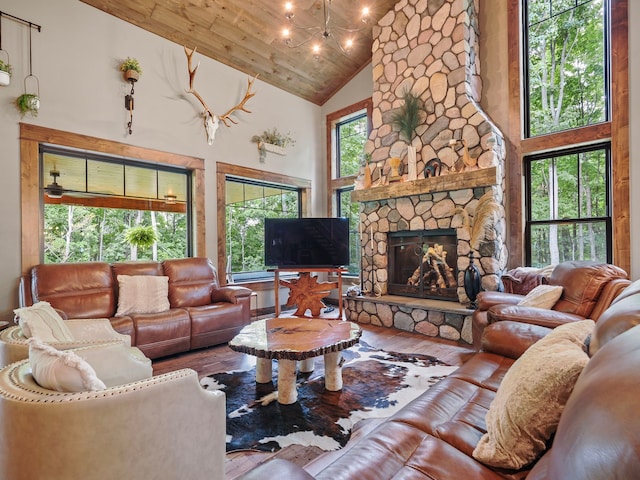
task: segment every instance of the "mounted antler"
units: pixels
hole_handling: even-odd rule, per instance
[[[208,106],[200,94],[194,88],[194,81],[197,69],[199,64],[192,68],[192,58],[198,47],[190,49],[184,46],[185,55],[187,55],[189,76],[189,88],[185,91],[194,95],[204,107],[204,121],[209,145],[213,144],[216,131],[221,120],[225,126],[230,127],[229,121],[234,124],[239,123],[229,116],[236,111],[240,110],[248,113],[252,113],[245,106],[246,102],[256,94],[250,91],[257,76],[248,79],[247,89],[243,99],[236,105],[220,116],[215,115]]]

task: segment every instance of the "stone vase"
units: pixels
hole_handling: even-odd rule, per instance
[[[407,153],[408,169],[407,173],[409,181],[417,180],[417,170],[416,149],[414,146],[410,145],[407,148]]]

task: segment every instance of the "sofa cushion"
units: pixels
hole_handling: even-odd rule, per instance
[[[595,323],[589,319],[560,326],[527,350],[513,365],[506,374],[486,415],[486,425],[487,433],[483,435],[473,453],[473,457],[490,466],[511,469],[519,469],[531,463],[545,450],[547,442],[554,433],[563,409],[577,379],[589,358],[586,352],[585,341],[593,330]]]
[[[216,270],[211,261],[207,258],[194,257],[190,258],[165,260],[163,263],[164,272],[169,278],[169,300],[172,308],[196,307],[210,304],[213,290],[219,287]]]
[[[61,392],[77,392],[102,390],[106,388],[105,384],[97,377],[95,371],[86,361],[70,350],[60,351],[33,337],[29,339],[29,361],[34,379],[41,387]]]
[[[168,289],[168,277],[164,276],[136,275],[137,276],[122,275],[118,275],[117,278],[119,286],[117,317],[133,314],[140,314],[159,313],[169,310]]]
[[[563,291],[563,286],[545,285],[539,285],[529,292],[518,304],[521,306],[527,306],[551,310],[561,296]]]
[[[19,308],[14,310],[15,318],[20,326],[25,338],[36,337],[46,342],[65,342],[74,340],[73,335],[65,324],[63,319],[49,303],[43,301],[37,303],[30,307]]]

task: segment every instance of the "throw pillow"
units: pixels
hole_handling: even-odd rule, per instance
[[[168,276],[142,275],[134,276],[124,275],[117,275],[119,287],[118,308],[115,316],[124,316],[130,314],[142,314],[157,313],[169,310],[170,306],[168,298]]]
[[[61,392],[77,392],[102,390],[106,388],[105,384],[97,377],[93,368],[84,360],[71,350],[60,351],[34,337],[28,339],[29,349],[29,361],[34,379],[41,387]]]
[[[560,298],[562,296],[563,288],[562,286],[547,285],[539,285],[529,292],[517,305],[528,306],[546,309],[551,309]]]
[[[33,337],[37,337],[43,341],[50,342],[59,342],[72,341],[75,339],[61,317],[58,313],[48,302],[41,301],[29,307],[18,308],[14,310],[15,320],[19,325],[24,336],[28,338]]]
[[[586,351],[585,342],[596,324],[590,319],[560,326],[530,347],[508,370],[499,387],[486,415],[486,430],[473,452],[473,457],[483,463],[497,468],[519,469],[531,463],[546,449],[547,442],[555,432],[563,409],[578,377],[589,359]]]

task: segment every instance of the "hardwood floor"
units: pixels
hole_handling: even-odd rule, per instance
[[[363,331],[362,340],[375,347],[389,351],[433,355],[449,365],[462,365],[474,352],[472,347],[455,342],[427,337],[421,335],[390,328],[362,325]],[[232,351],[226,345],[222,345],[153,361],[154,374],[160,374],[183,368],[191,368],[197,371],[201,378],[214,373],[247,368],[255,363],[255,357]],[[314,447],[289,446],[275,453],[257,452],[237,452],[227,454],[225,466],[226,478],[230,480],[235,478],[259,464],[273,457],[285,458],[298,464],[303,465],[320,454],[321,450]]]

